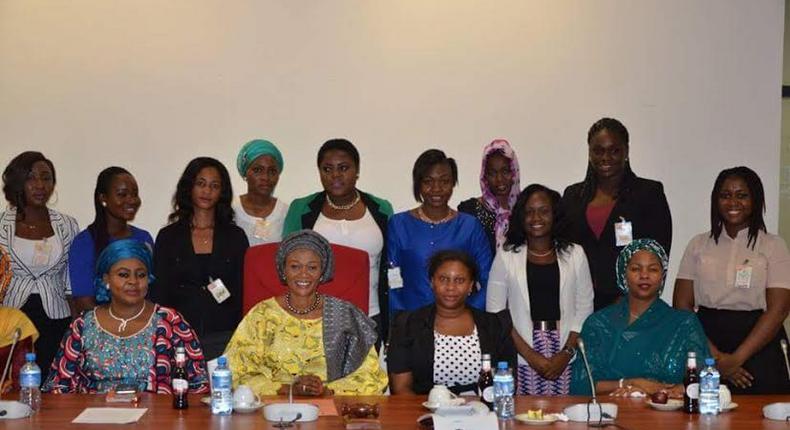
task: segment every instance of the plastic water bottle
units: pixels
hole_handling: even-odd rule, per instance
[[[41,404],[41,394],[40,390],[41,382],[41,370],[35,361],[36,357],[36,353],[26,353],[26,362],[21,369],[19,377],[20,389],[20,402],[27,404],[31,409],[33,413],[38,412]]]
[[[713,358],[705,358],[705,367],[700,373],[700,385],[699,408],[700,414],[707,415],[717,415],[720,411],[719,387],[720,383],[720,372],[714,367],[715,361]]]
[[[214,415],[231,415],[233,407],[232,402],[232,373],[227,364],[227,358],[221,355],[218,359],[218,364],[211,377],[212,386],[211,393],[211,413]]]
[[[499,420],[508,420],[514,418],[514,400],[513,396],[515,391],[515,387],[514,378],[512,372],[508,367],[508,362],[498,362],[496,373],[494,375],[494,409]]]

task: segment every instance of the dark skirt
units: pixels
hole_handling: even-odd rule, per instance
[[[50,319],[45,312],[40,296],[37,294],[31,294],[21,309],[35,326],[39,333],[39,337],[34,345],[36,354],[36,361],[42,372],[42,381],[46,380],[55,355],[59,349],[63,337],[71,322],[71,318],[69,317],[62,319]]]
[[[787,372],[780,344],[782,339],[788,339],[783,325],[776,336],[771,341],[744,363],[743,368],[749,372],[754,378],[752,387],[743,389],[733,386],[728,386],[734,394],[790,394],[790,376]],[[762,314],[762,310],[745,311],[723,310],[700,307],[697,314],[707,336],[712,343],[721,351],[725,353],[733,353],[746,338],[754,327]]]

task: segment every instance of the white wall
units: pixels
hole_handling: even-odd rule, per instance
[[[523,186],[537,181],[559,189],[583,178],[586,162],[586,130],[599,116],[616,116],[628,126],[632,136],[631,162],[638,175],[663,180],[674,218],[673,268],[691,235],[707,229],[709,194],[716,173],[723,168],[746,163],[759,172],[766,186],[769,230],[777,231],[781,75],[784,0],[712,0],[480,1],[462,0],[338,1],[210,1],[0,0],[0,165],[25,149],[39,149],[54,160],[59,174],[57,208],[77,216],[82,227],[92,219],[91,195],[97,172],[111,163],[128,167],[138,178],[144,203],[136,224],[155,232],[164,223],[175,182],[189,158],[199,155],[215,156],[232,168],[239,145],[254,137],[270,138],[282,148],[287,164],[276,194],[288,200],[320,188],[313,157],[325,139],[342,135],[352,140],[363,154],[360,188],[389,198],[399,210],[415,205],[410,196],[410,170],[415,157],[427,147],[440,147],[458,159],[462,178],[453,201],[477,194],[481,146],[497,136],[509,139],[520,156]],[[237,192],[244,183],[234,175]]]

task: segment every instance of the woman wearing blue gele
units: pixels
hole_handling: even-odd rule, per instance
[[[633,241],[621,251],[617,261],[616,274],[617,285],[625,296],[616,303],[592,315],[585,321],[581,333],[597,393],[618,396],[629,396],[637,392],[649,395],[662,390],[668,391],[671,397],[681,397],[683,392],[683,379],[687,353],[694,350],[699,358],[710,356],[706,338],[701,325],[693,313],[674,309],[659,298],[665,283],[668,261],[668,257],[662,246],[652,239],[638,239]],[[572,371],[571,394],[580,395],[590,395],[590,386],[583,360],[575,360]]]

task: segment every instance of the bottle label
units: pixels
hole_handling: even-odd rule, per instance
[[[689,399],[698,399],[699,397],[699,383],[691,383],[693,384],[689,384],[686,388],[686,395],[687,395]]]
[[[183,379],[173,379],[172,382],[172,387],[175,395],[176,394],[182,394],[187,392],[188,388],[188,384],[187,380]]]
[[[24,387],[28,388],[32,387],[39,388],[41,384],[41,372],[20,372],[20,387]]]
[[[482,395],[484,401],[489,403],[493,403],[494,399],[494,388],[493,386],[489,386],[483,390]]]

